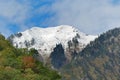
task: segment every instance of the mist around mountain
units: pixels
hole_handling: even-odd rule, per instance
[[[29,52],[27,48],[19,48],[19,49],[12,46],[12,44],[7,40],[5,38],[1,33],[0,35],[0,80],[60,80],[61,76],[55,71],[54,71],[49,68],[44,66],[43,63],[42,63],[36,59],[37,54],[38,56],[38,51],[34,49],[30,49]]]
[[[76,57],[76,58],[73,59],[71,63],[67,65],[61,70],[61,74],[63,74],[62,77],[63,75],[63,80],[120,80],[120,28],[116,28],[111,30],[110,30],[105,33],[101,34],[97,39],[86,46]]]

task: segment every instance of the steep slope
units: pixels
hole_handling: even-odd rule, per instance
[[[69,65],[65,66],[63,70],[61,70],[61,74],[62,73],[64,77],[63,79],[70,80],[120,80],[120,28],[116,28],[112,30],[110,30],[107,32],[101,35],[93,42],[92,42],[83,49],[77,56]]]
[[[63,65],[64,65],[66,61],[65,52],[64,54],[64,49],[60,43],[59,45],[55,46],[57,47],[53,49],[55,50],[51,53],[50,57],[51,59],[51,63],[54,67],[55,68],[59,68]]]
[[[87,35],[83,33],[78,31],[78,30],[71,26],[65,25],[61,25],[61,26],[45,28],[42,28],[34,27],[30,29],[20,33],[13,35],[8,38],[15,47],[20,48],[34,48],[38,50],[40,55],[42,56],[44,62],[46,63],[46,59],[48,62],[48,59],[51,55],[51,59],[52,57],[51,53],[54,52],[54,48],[57,47],[55,46],[61,44],[64,49],[65,54],[65,58],[66,56],[68,61],[72,60],[71,59],[71,56],[75,51],[78,52],[82,50],[89,42],[94,40],[97,36]]]

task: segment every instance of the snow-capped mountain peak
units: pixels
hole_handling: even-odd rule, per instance
[[[61,43],[65,49],[68,47],[68,41],[72,41],[73,39],[73,38],[77,37],[77,40],[82,47],[82,45],[84,46],[88,44],[89,42],[94,40],[97,36],[87,35],[79,31],[75,28],[72,26],[64,25],[60,25],[62,26],[52,27],[44,28],[34,27],[30,29],[20,33],[16,34],[11,37],[9,37],[10,41],[12,42],[15,47],[22,48],[34,48],[38,50],[40,54],[44,57],[49,57],[50,53],[52,52],[56,45],[57,44]]]

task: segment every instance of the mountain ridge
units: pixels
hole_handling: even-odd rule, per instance
[[[62,44],[63,47],[65,52],[65,55],[67,55],[67,58],[71,57],[71,55],[74,51],[75,50],[77,52],[81,51],[86,45],[90,43],[90,41],[92,41],[98,36],[88,35],[86,34],[81,32],[77,29],[72,26],[65,25],[61,25],[59,26],[46,28],[42,28],[34,27],[30,29],[23,32],[20,32],[11,36],[8,38],[15,47],[20,48],[33,48],[37,49],[40,54],[43,58],[44,61],[48,60],[45,58],[49,58],[51,53],[53,52],[55,47],[56,47],[56,45]],[[71,59],[72,58],[68,59],[71,60]]]
[[[119,51],[120,47],[120,28],[117,28],[110,30],[105,33],[101,34],[97,39],[89,44],[78,54],[76,58],[74,58],[70,64],[65,66],[61,72],[61,73],[64,79],[62,80],[119,80],[120,78],[120,64],[119,66],[120,62],[120,49]]]

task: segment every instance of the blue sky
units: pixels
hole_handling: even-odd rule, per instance
[[[120,25],[120,0],[0,0],[0,32],[6,36],[6,37],[10,35],[11,34],[23,31],[30,28],[35,26],[42,27],[49,27],[61,25],[71,25],[77,28],[82,32],[84,32],[88,34],[99,34],[104,32],[115,27],[119,27]]]

